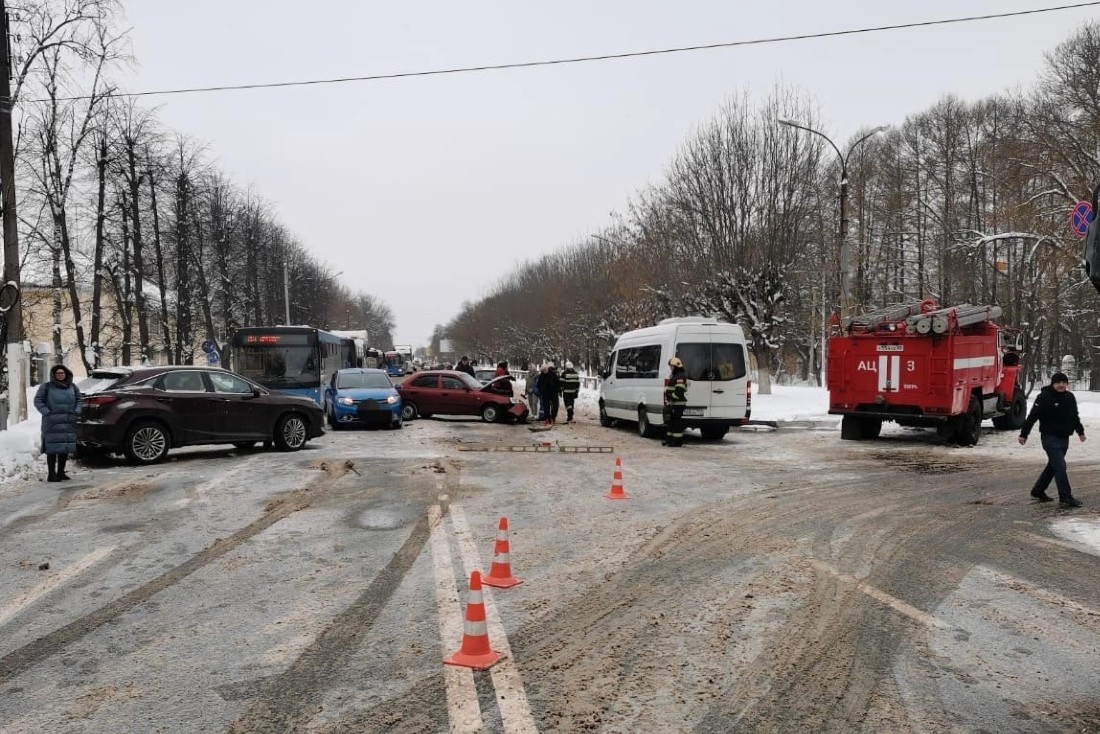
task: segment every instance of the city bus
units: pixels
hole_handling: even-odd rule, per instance
[[[382,363],[380,367],[386,370],[391,377],[399,377],[405,375],[405,370],[404,366],[405,360],[402,354],[396,351],[392,350],[383,353]]]
[[[343,368],[357,366],[356,346],[353,340],[307,326],[274,326],[270,327],[243,327],[234,332],[230,342],[231,362],[234,371],[272,390],[310,397],[324,408],[323,401],[324,387],[336,371]]]

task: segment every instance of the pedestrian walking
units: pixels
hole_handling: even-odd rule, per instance
[[[39,386],[34,399],[34,406],[42,416],[41,425],[42,449],[46,455],[48,472],[47,482],[70,481],[66,471],[66,464],[69,454],[76,454],[76,419],[81,407],[81,394],[73,382],[73,374],[66,366],[59,364],[51,369],[51,380]]]
[[[1018,439],[1020,444],[1024,445],[1033,426],[1038,420],[1042,446],[1047,455],[1048,461],[1029,493],[1040,502],[1053,501],[1045,491],[1053,479],[1058,492],[1060,504],[1065,507],[1080,507],[1082,503],[1073,497],[1066,467],[1065,456],[1068,450],[1070,435],[1076,432],[1082,442],[1086,440],[1085,432],[1080,419],[1075,395],[1069,390],[1069,380],[1066,374],[1059,372],[1052,376],[1050,385],[1041,390],[1025,420]]]
[[[475,371],[467,356],[463,355],[455,367],[457,371],[468,373],[472,378],[475,374]]]
[[[537,382],[540,375],[540,370],[533,362],[526,365],[527,374],[525,388],[529,410],[529,414],[533,419],[540,414],[539,409],[539,397],[537,389]]]
[[[562,398],[567,414],[566,422],[571,423],[574,419],[574,403],[579,393],[580,385],[580,378],[571,361],[566,361],[564,367],[565,367],[560,377],[562,388]]]
[[[661,444],[672,447],[679,447],[683,445],[683,435],[684,431],[683,414],[687,403],[686,392],[688,385],[686,371],[682,361],[677,357],[671,357],[668,363],[671,368],[670,375],[665,382],[664,402],[667,419],[667,438]]]

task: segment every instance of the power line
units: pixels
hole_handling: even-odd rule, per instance
[[[1100,5],[1100,0],[1027,10],[897,24],[718,43],[629,52],[533,61],[403,72],[362,76],[293,81],[183,88],[149,91],[118,93],[117,97],[136,97],[293,87],[375,81],[540,67],[584,63],[758,45],[846,36],[887,31],[929,27],[1040,14]],[[58,101],[71,101],[92,98],[89,96],[58,97]],[[50,100],[34,99],[29,102],[44,102]]]

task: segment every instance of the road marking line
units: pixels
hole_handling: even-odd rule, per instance
[[[829,573],[841,580],[852,585],[869,596],[889,606],[899,612],[927,626],[948,629],[950,625],[929,614],[918,609],[855,577],[842,573],[827,563],[811,558],[811,563],[815,568]]]
[[[115,550],[116,546],[108,546],[94,551],[79,559],[58,573],[47,579],[34,588],[19,596],[0,609],[0,625],[5,623],[24,608],[52,591],[63,583],[78,575],[101,560]]]
[[[1081,604],[1054,592],[1036,586],[1030,582],[984,566],[980,566],[975,569],[979,574],[1000,585],[1007,587],[1011,590],[1030,595],[1039,600],[1058,607],[1067,608],[1092,616],[1100,616],[1100,611]]]
[[[463,627],[461,622],[464,618],[454,577],[453,564],[442,520],[442,512],[439,505],[433,505],[429,510],[430,537],[440,633],[444,646],[455,640],[460,640],[463,634]],[[472,669],[443,665],[443,672],[451,732],[478,732],[482,730],[482,719]]]
[[[538,730],[531,712],[522,679],[514,660],[506,634],[492,596],[491,587],[483,586],[483,597],[491,646],[503,655],[501,660],[489,670],[496,690],[498,706],[501,714],[503,731],[507,734],[537,734]],[[482,568],[480,557],[472,538],[463,511],[455,505],[451,505],[450,512],[456,538],[467,574]]]
[[[1044,543],[1060,547],[1080,553],[1090,553],[1086,546],[1068,541],[1046,537],[1032,533],[1025,533],[1022,537],[1032,542]]]

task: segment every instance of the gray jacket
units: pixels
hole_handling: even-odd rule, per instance
[[[63,383],[53,379],[39,386],[34,399],[34,406],[42,416],[41,425],[42,451],[49,454],[76,454],[76,421],[81,405],[81,394],[73,383],[71,371],[66,368],[67,378]]]

